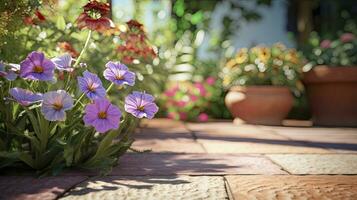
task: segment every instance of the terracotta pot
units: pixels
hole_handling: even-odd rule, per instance
[[[314,125],[327,126],[357,126],[357,67],[339,67],[317,66],[308,72],[304,73],[304,82],[306,86],[310,107],[312,114],[312,118]]]
[[[288,87],[278,86],[253,86],[243,87],[237,86],[231,88],[225,98],[226,105],[234,117],[244,121],[244,122],[253,124],[274,125],[280,125],[282,121],[287,115],[292,107],[293,103],[293,97]]]

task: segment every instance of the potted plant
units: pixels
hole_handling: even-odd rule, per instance
[[[287,49],[283,44],[275,44],[271,47],[256,46],[250,49],[243,48],[239,50],[235,57],[227,62],[223,70],[223,82],[224,86],[230,88],[225,100],[226,104],[234,117],[245,122],[254,124],[275,125],[280,125],[282,121],[287,115],[292,107],[294,99],[291,91],[296,92],[302,89],[302,85],[299,80],[301,72],[301,61],[299,53],[294,49]]]
[[[304,77],[303,81],[306,86],[307,93],[310,104],[310,108],[312,113],[312,120],[315,125],[328,126],[357,126],[357,39],[353,33],[344,33],[339,38],[332,41],[327,39],[320,41],[319,37],[313,34],[310,40],[310,46],[305,53],[310,62],[304,68]]]

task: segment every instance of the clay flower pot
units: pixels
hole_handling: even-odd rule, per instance
[[[244,122],[253,124],[274,125],[280,125],[282,121],[287,115],[292,107],[293,103],[293,97],[288,87],[280,86],[253,86],[243,87],[237,86],[231,88],[225,98],[226,105],[234,117],[239,120],[243,120]]]
[[[314,125],[329,126],[357,126],[357,67],[339,67],[317,66],[308,72],[304,73],[304,78],[303,80],[306,86],[310,107],[312,114],[312,118]]]

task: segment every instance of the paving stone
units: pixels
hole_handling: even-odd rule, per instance
[[[273,131],[260,129],[258,126],[248,125],[235,126],[225,122],[216,123],[209,123],[207,127],[202,126],[204,125],[189,124],[188,128],[193,131],[197,138],[197,142],[201,143],[208,153],[330,153],[330,151],[321,147],[318,147],[300,142],[293,141],[284,136],[278,135]]]
[[[188,175],[210,175],[233,174],[287,174],[283,171],[279,167],[263,156],[255,155],[244,155],[222,154],[169,154],[147,153],[141,154],[131,153],[123,156],[120,160],[118,166],[114,168],[111,174],[114,175],[173,175],[181,174]]]
[[[357,154],[324,154],[326,155],[318,154],[286,154],[282,155],[276,154],[266,155],[270,158],[276,163],[281,166],[289,172],[293,174],[357,174]]]
[[[119,200],[123,199],[128,200],[135,200],[139,199],[152,200],[187,199],[198,200],[212,199],[213,200],[228,199],[228,197],[225,189],[223,177],[207,176],[201,176],[191,177],[187,176],[173,177],[127,177],[109,176],[111,177],[106,177],[91,179],[79,185],[68,193],[61,199],[66,200],[112,200]]]
[[[88,178],[84,176],[62,177],[54,177],[36,178],[28,176],[2,176],[0,179],[0,199],[3,200],[49,200],[56,199],[60,195],[73,186]]]
[[[166,152],[187,153],[203,153],[205,152],[201,144],[197,143],[194,139],[190,131],[184,128],[157,129],[151,128],[146,128],[137,133],[134,136],[136,141],[133,143],[133,147],[141,150],[146,149],[150,149],[154,152]]]
[[[314,146],[318,146],[322,147],[327,148],[335,152],[348,153],[353,152],[357,152],[357,128],[308,128],[286,127],[273,127],[263,126],[262,129],[276,132],[278,134],[299,142],[304,142],[309,145]]]
[[[292,176],[278,175],[272,176],[253,175],[249,176],[227,176],[226,179],[231,193],[235,200],[265,200],[273,199],[275,200],[288,199],[307,200],[305,199],[314,200],[332,199],[335,200],[352,200],[357,199],[357,176]]]
[[[143,119],[140,124],[140,127],[147,128],[172,128],[185,127],[185,125],[183,122],[179,121],[177,121],[165,118],[156,118],[158,119],[146,120],[148,119]]]

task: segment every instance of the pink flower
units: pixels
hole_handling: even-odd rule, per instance
[[[198,120],[198,121],[203,122],[209,121],[208,120],[209,116],[205,113],[201,113],[200,115],[199,113]]]
[[[353,41],[355,39],[355,35],[352,33],[345,33],[340,36],[340,40],[345,43]]]
[[[175,95],[177,91],[172,89],[168,89],[170,90],[166,90],[164,93],[164,95],[168,97],[172,97],[175,96]]]
[[[216,80],[215,79],[215,78],[211,76],[206,79],[206,83],[209,85],[214,85]]]
[[[182,120],[186,120],[187,118],[187,113],[181,112],[179,114],[179,119]]]
[[[325,49],[330,48],[331,44],[331,41],[327,39],[325,40],[324,40],[320,43],[320,47]]]
[[[203,84],[202,83],[198,83],[198,82],[194,84],[197,89],[198,89],[201,96],[206,96],[207,92]]]
[[[167,118],[172,119],[176,119],[176,113],[172,112],[170,112],[167,114]]]
[[[187,102],[186,102],[182,100],[178,101],[177,100],[176,104],[178,107],[182,107],[186,106]]]
[[[190,95],[190,100],[194,102],[198,100],[198,97],[195,95]]]

